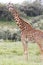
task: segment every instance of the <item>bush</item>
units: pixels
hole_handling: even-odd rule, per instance
[[[12,16],[11,14],[6,7],[6,5],[2,4],[1,3],[0,10],[0,20],[8,21],[6,20],[11,21],[13,17]]]
[[[43,13],[43,5],[41,5],[41,4],[37,2],[32,2],[34,3],[27,3],[27,5],[25,4],[24,6],[22,3],[22,7],[21,5],[20,10],[24,12],[26,14],[28,15],[26,16],[35,16],[42,15]]]
[[[7,40],[18,41],[22,40],[21,39],[20,36],[20,32],[18,31],[14,32],[16,31],[10,31],[10,29],[6,29],[6,30],[3,28],[1,28],[0,31],[0,39]]]

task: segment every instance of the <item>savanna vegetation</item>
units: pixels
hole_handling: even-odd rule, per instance
[[[0,3],[0,65],[43,65],[43,63],[40,59],[40,52],[38,47],[36,43],[35,44],[30,42],[29,41],[28,48],[29,46],[28,50],[29,56],[28,54],[29,58],[28,62],[27,63],[24,59],[23,52],[23,48],[21,43],[20,30],[18,26],[16,24],[15,19],[14,21],[13,17],[9,11],[8,12],[7,5],[6,4]],[[41,4],[41,0],[35,0],[34,2],[30,3],[27,1],[25,1],[21,4],[14,4],[14,6],[17,10],[21,18],[31,24],[32,27],[36,29],[41,29],[39,30],[43,31],[43,5]]]

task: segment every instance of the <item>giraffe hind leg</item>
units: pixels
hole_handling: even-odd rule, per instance
[[[41,44],[42,42],[39,44],[38,43],[40,50],[40,58],[43,62],[43,44]]]

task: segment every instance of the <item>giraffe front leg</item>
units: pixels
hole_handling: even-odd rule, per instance
[[[40,58],[42,62],[43,60],[43,49],[41,48],[39,49],[41,50],[40,53],[41,51]]]
[[[24,56],[25,60],[29,61],[28,60],[28,42],[27,44],[24,38],[21,38],[22,44],[23,44]]]
[[[39,46],[40,50],[40,58],[42,62],[43,60],[43,44],[42,46],[40,42]]]
[[[40,48],[41,52],[40,50],[41,53],[40,57],[43,62],[43,48],[42,47]]]
[[[28,46],[26,42],[23,42],[23,43],[24,55],[25,60],[28,60]]]

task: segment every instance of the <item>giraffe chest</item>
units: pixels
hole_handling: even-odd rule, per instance
[[[33,36],[31,31],[27,32],[29,31],[24,31],[22,34],[23,38],[24,36],[25,41],[33,41],[33,39],[34,41]]]

